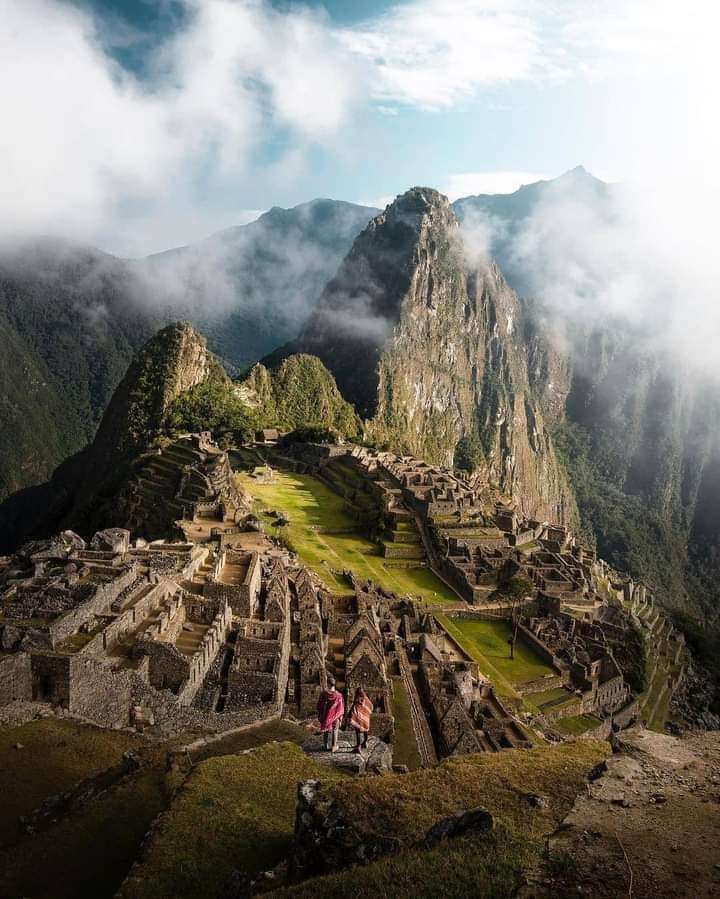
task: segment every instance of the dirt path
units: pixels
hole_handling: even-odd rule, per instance
[[[618,735],[618,751],[607,762],[607,772],[589,784],[587,795],[581,796],[557,833],[550,839],[548,860],[521,897],[591,897],[595,899],[614,899],[625,896],[635,899],[671,899],[720,897],[720,732],[710,732],[678,738],[662,735],[638,727]]]

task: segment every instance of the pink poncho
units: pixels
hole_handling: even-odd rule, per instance
[[[323,692],[318,700],[317,710],[321,728],[323,732],[331,730],[336,721],[342,718],[344,713],[344,700],[342,694],[336,690],[332,689]]]

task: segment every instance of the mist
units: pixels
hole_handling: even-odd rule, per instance
[[[712,346],[720,334],[720,304],[718,297],[720,266],[714,221],[720,193],[707,184],[701,194],[694,184],[667,182],[641,185],[605,185],[584,172],[573,172],[543,185],[537,201],[527,216],[515,221],[472,207],[464,213],[462,228],[468,258],[478,263],[495,257],[516,292],[530,300],[534,313],[544,319],[546,332],[562,352],[573,352],[573,341],[591,331],[609,327],[624,335],[630,353],[663,357],[669,365],[694,376],[720,378],[720,358]],[[583,366],[583,356],[575,352],[576,364]]]

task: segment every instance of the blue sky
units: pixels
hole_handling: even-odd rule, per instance
[[[194,240],[222,227],[247,220],[273,205],[289,206],[319,196],[379,204],[415,184],[431,185],[456,196],[479,192],[504,192],[537,177],[552,177],[580,164],[605,180],[648,181],[673,173],[715,169],[717,64],[711,40],[719,16],[706,0],[687,0],[681,10],[666,0],[558,0],[552,7],[535,0],[427,0],[303,3],[281,0],[0,0],[4,34],[0,38],[0,102],[12,145],[0,147],[0,186],[7,217],[0,228],[64,233],[121,254],[137,255]]]

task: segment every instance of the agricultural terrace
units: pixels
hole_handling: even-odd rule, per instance
[[[282,539],[294,550],[306,565],[318,574],[330,589],[342,591],[348,589],[341,576],[342,569],[351,569],[360,579],[368,578],[399,595],[419,596],[429,604],[458,605],[458,596],[428,569],[423,567],[395,567],[384,559],[377,544],[358,531],[357,523],[346,510],[346,501],[313,476],[273,470],[272,481],[266,484],[244,472],[237,474],[239,485],[254,497],[256,511],[269,533]],[[276,525],[270,511],[286,513],[289,523],[283,526]]]

